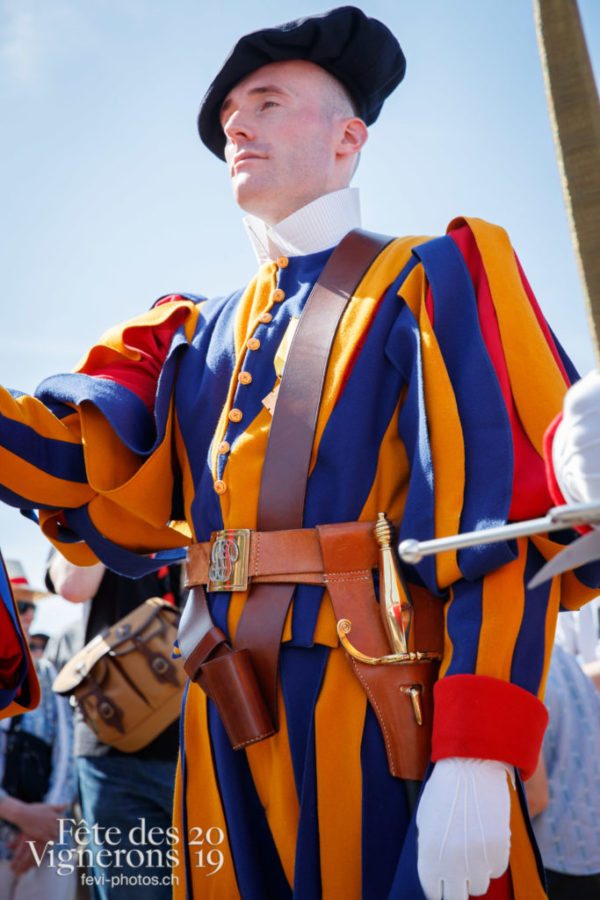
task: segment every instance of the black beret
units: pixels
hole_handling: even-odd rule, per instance
[[[222,130],[219,117],[222,104],[233,87],[248,74],[269,63],[297,59],[309,61],[319,65],[340,80],[346,87],[355,102],[359,116],[369,125],[377,119],[384,101],[400,82],[405,74],[406,62],[398,41],[384,24],[367,16],[357,7],[345,6],[323,13],[245,35],[236,44],[203,98],[198,118],[198,128],[202,142],[220,158],[224,159],[225,137]]]

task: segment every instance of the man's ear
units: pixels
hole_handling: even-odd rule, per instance
[[[357,117],[352,117],[344,121],[343,126],[343,133],[337,149],[338,156],[347,156],[353,154],[359,153],[366,142],[368,138],[368,130],[363,120]]]

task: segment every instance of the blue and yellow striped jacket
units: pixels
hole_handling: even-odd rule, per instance
[[[402,522],[401,537],[429,538],[541,514],[551,505],[544,476],[542,437],[575,373],[544,323],[504,231],[477,220],[454,220],[444,238],[397,238],[364,277],[340,323],[327,371],[308,480],[304,525],[375,519],[380,509]],[[264,265],[246,289],[224,298],[167,297],[144,315],[106,334],[73,374],[45,380],[33,398],[0,392],[2,499],[17,506],[39,510],[42,529],[70,560],[83,565],[99,557],[117,571],[136,575],[153,563],[142,555],[208,539],[214,529],[255,527],[259,483],[271,417],[263,402],[276,385],[294,317],[298,317],[330,251]],[[179,843],[179,897],[304,897],[420,898],[414,855],[414,828],[400,783],[389,775],[379,728],[339,649],[332,612],[319,587],[299,585],[286,626],[281,657],[280,731],[274,738],[237,753],[230,749],[216,713],[195,685],[189,685],[182,724],[182,759],[177,789],[179,838],[213,827],[224,862],[213,876],[200,845]],[[589,567],[531,591],[525,587],[530,576],[561,544],[546,537],[446,553],[407,570],[409,580],[425,585],[445,606],[445,641],[433,732],[437,755],[493,756],[508,751],[525,771],[536,754],[544,724],[540,704],[559,604],[574,609],[591,597],[599,574]],[[511,870],[516,898],[543,897],[520,803],[513,803]],[[211,597],[214,620],[233,636],[246,596],[241,593]],[[510,749],[502,739],[503,725],[511,736]]]

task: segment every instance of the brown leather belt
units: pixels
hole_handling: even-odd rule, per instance
[[[378,567],[379,548],[374,537],[376,522],[352,522],[275,532],[242,532],[247,544],[247,583],[282,581],[292,586],[298,583],[318,584],[327,589],[338,625],[344,619],[352,623],[352,640],[356,648],[371,658],[387,656],[389,648],[373,586],[372,570]],[[426,651],[413,654],[398,666],[371,666],[352,655],[349,660],[370,701],[381,724],[392,774],[415,780],[422,779],[429,758],[433,683],[437,673],[436,657],[441,653],[443,634],[443,604],[424,589],[411,586],[414,615],[411,631],[411,647]],[[273,733],[272,720],[252,689],[255,658],[245,647],[231,652],[223,632],[212,624],[203,587],[208,582],[213,552],[219,541],[240,540],[240,531],[215,532],[210,542],[193,545],[188,549],[187,582],[192,591],[184,612],[190,619],[187,635],[193,648],[186,661],[186,671],[218,702],[222,717],[234,744],[238,748]],[[425,722],[425,727],[415,727],[410,698],[416,689],[419,694],[419,702]],[[263,620],[263,627],[272,641],[268,621]]]
[[[226,549],[221,553],[214,554],[220,543],[237,545],[241,537],[248,542],[248,555],[243,569],[236,578],[236,583],[274,582],[314,584],[324,586],[336,573],[331,571],[326,577],[317,529],[294,529],[266,532],[230,530],[213,533],[210,542],[194,544],[188,550],[186,570],[186,586],[206,585],[209,590],[230,590],[227,580],[223,581],[224,587],[219,587],[210,577],[211,565],[215,565],[215,557],[226,555]],[[347,561],[351,560],[352,566],[358,570],[375,569],[378,564],[378,548],[373,536],[375,522],[341,523],[337,528],[339,535],[340,572],[347,572]],[[233,555],[240,556],[237,550]]]

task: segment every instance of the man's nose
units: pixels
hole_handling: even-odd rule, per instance
[[[232,112],[223,124],[223,130],[228,141],[235,144],[241,140],[252,140],[254,136],[253,130],[247,116],[243,114],[239,109]]]

